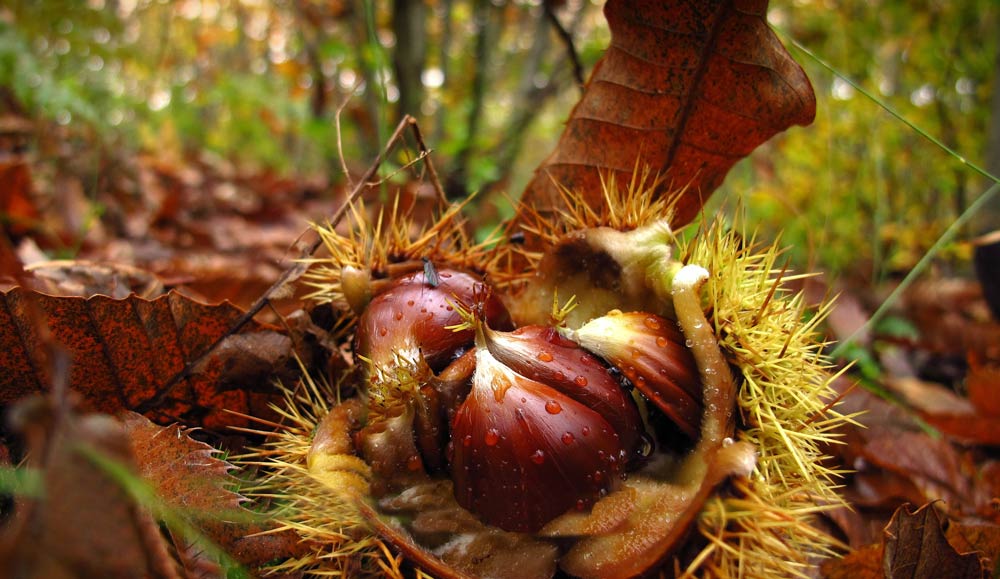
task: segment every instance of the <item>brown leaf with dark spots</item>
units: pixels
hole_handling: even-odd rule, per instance
[[[593,208],[602,203],[601,176],[616,175],[618,183],[628,183],[638,160],[666,177],[659,193],[670,194],[688,187],[677,203],[674,225],[690,222],[733,165],[762,143],[792,125],[811,124],[815,114],[815,97],[810,82],[766,23],[767,0],[611,0],[604,6],[612,37],[611,45],[592,73],[583,96],[571,114],[556,150],[541,164],[522,199],[543,214],[559,207],[558,185],[581,192]]]
[[[286,348],[279,354],[272,352],[256,356],[254,381],[250,384],[241,383],[248,373],[244,369],[231,378],[226,371],[240,367],[231,355],[225,363],[210,357],[195,373],[179,374],[214,342],[225,334],[243,312],[229,304],[203,305],[173,293],[151,301],[133,296],[119,301],[101,295],[88,298],[54,297],[16,288],[0,295],[0,404],[9,404],[30,393],[45,391],[50,380],[44,345],[48,339],[39,328],[47,325],[52,338],[72,354],[70,387],[83,395],[86,409],[114,414],[124,409],[138,410],[160,422],[179,422],[211,428],[246,422],[225,410],[260,416],[268,413],[267,404],[279,400],[267,378],[271,369],[260,360],[270,360],[279,365],[288,361],[290,342],[275,337],[273,330],[259,324],[249,323],[238,336],[226,338],[241,343],[265,340],[260,350]]]
[[[887,528],[884,546],[883,571],[887,579],[938,579],[945,577],[952,579],[985,579],[985,574],[978,556],[974,554],[959,554],[946,539],[943,529],[943,520],[932,503],[914,511],[910,511],[910,504],[899,508]]]

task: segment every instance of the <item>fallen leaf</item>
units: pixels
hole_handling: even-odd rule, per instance
[[[151,485],[164,503],[186,519],[240,563],[250,566],[258,566],[272,560],[296,555],[304,550],[299,536],[292,531],[274,532],[273,526],[240,506],[246,499],[228,488],[237,482],[229,473],[233,466],[218,457],[219,451],[209,445],[192,439],[188,430],[179,425],[161,426],[153,423],[141,415],[130,412],[122,416],[139,475]],[[186,566],[211,568],[216,561],[193,547],[189,539],[172,532],[174,543],[180,547],[182,563]],[[257,535],[268,530],[267,535]]]
[[[15,235],[23,235],[30,232],[38,227],[40,219],[40,214],[31,197],[32,182],[30,170],[28,164],[22,161],[6,162],[0,161],[0,214],[7,229]]]
[[[986,569],[1000,570],[1000,525],[982,522],[953,522],[948,527],[946,534],[948,541],[959,553],[977,552],[983,560],[983,564]]]
[[[886,579],[882,569],[883,545],[871,545],[864,548],[856,550],[841,558],[830,558],[821,565],[821,576],[825,579]]]
[[[943,385],[914,378],[904,378],[886,381],[887,385],[917,411],[921,418],[950,437],[963,442],[982,445],[1000,446],[1000,396],[1000,367],[972,364],[966,378],[968,398],[959,395]]]
[[[815,114],[815,97],[809,80],[766,24],[767,0],[708,1],[704,0],[609,0],[604,9],[612,34],[611,45],[595,68],[582,97],[571,114],[557,148],[536,171],[523,196],[524,202],[543,213],[559,208],[559,185],[582,193],[594,209],[603,203],[601,178],[613,173],[619,183],[629,183],[638,159],[666,178],[659,193],[668,194],[687,188],[676,204],[674,225],[687,224],[722,181],[729,169],[763,142],[792,125],[811,124]]]
[[[137,410],[160,422],[175,422],[212,428],[247,422],[227,410],[258,416],[269,414],[267,404],[279,400],[269,380],[272,371],[259,361],[268,360],[279,366],[289,362],[291,343],[267,327],[250,322],[238,336],[230,336],[237,352],[247,352],[260,344],[253,366],[259,374],[250,382],[244,382],[247,374],[231,351],[225,361],[210,357],[193,372],[182,374],[215,341],[224,335],[243,312],[228,304],[212,306],[200,304],[173,293],[151,301],[133,296],[119,301],[99,295],[90,298],[54,297],[16,288],[0,295],[0,404],[9,404],[30,393],[47,391],[50,378],[43,345],[47,343],[37,322],[46,323],[52,340],[62,345],[72,356],[70,387],[84,396],[84,408],[113,414],[125,409]],[[281,353],[262,351],[274,348],[285,348]],[[227,373],[231,370],[237,371],[235,380]]]
[[[910,511],[910,505],[905,505],[898,510],[887,527],[884,545],[883,572],[887,579],[938,579],[945,577],[952,579],[984,579],[985,575],[979,557],[974,554],[960,554],[948,543],[943,530],[943,520],[932,503],[914,511]]]
[[[29,441],[29,467],[41,470],[44,492],[42,499],[20,499],[15,516],[8,518],[0,545],[0,567],[15,577],[36,578],[107,577],[177,577],[176,568],[156,523],[145,510],[136,505],[131,495],[110,473],[93,459],[94,453],[128,467],[133,464],[127,438],[121,423],[106,415],[80,416],[47,398],[34,397],[19,403],[13,420]]]
[[[966,386],[968,393],[968,398],[978,414],[984,417],[1000,418],[1000,365],[988,365],[980,363],[972,363],[966,378]]]

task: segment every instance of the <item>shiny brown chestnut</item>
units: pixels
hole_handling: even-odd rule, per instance
[[[453,424],[451,472],[456,500],[460,505],[481,517],[486,523],[508,531],[535,532],[555,517],[574,508],[583,510],[620,485],[626,453],[614,428],[601,414],[550,385],[522,376],[491,355],[481,331],[477,338],[476,369],[471,392],[458,411]]]
[[[509,314],[498,298],[488,291],[482,281],[468,273],[442,268],[429,277],[427,271],[415,272],[396,279],[370,301],[359,318],[354,343],[354,352],[372,362],[373,367],[385,369],[394,365],[394,360],[401,356],[416,359],[422,358],[434,372],[439,372],[463,349],[471,345],[474,339],[473,330],[453,331],[448,328],[463,322],[453,304],[479,302],[484,317],[493,327],[508,329],[513,327]]]

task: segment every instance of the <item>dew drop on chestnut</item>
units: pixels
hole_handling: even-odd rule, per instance
[[[589,436],[590,432],[590,427],[588,426],[584,426],[581,431],[582,435],[586,437],[587,436]]]
[[[644,319],[644,324],[652,330],[659,330],[661,326],[659,321],[656,317],[649,316]]]
[[[466,435],[463,439],[463,445],[464,447],[468,447],[471,445],[472,441],[472,436],[470,435]]]
[[[540,465],[545,462],[545,456],[544,451],[539,449],[534,452],[530,457],[533,463]]]
[[[573,434],[569,432],[565,432],[562,436],[561,439],[564,444],[568,445],[572,444],[575,440],[575,438]]]
[[[579,375],[574,378],[574,382],[577,386],[584,387],[588,385],[588,380],[585,376]]]
[[[379,336],[383,337],[387,335],[388,331],[386,327],[380,327],[378,331],[379,335]]]
[[[550,362],[554,359],[551,353],[545,351],[541,351],[541,352],[537,354],[537,359],[543,362]]]
[[[422,462],[419,456],[413,455],[407,459],[407,469],[412,472],[419,470],[422,466]]]
[[[399,321],[403,319],[404,315],[402,311],[396,311],[394,315],[394,320]]]
[[[484,441],[487,446],[495,446],[499,442],[500,436],[499,432],[496,428],[491,428],[486,432],[485,436]]]
[[[545,403],[545,409],[548,413],[553,415],[558,414],[562,411],[562,406],[556,400],[551,400]]]
[[[662,347],[666,347],[668,343],[668,341],[665,337],[661,336],[657,336],[656,341],[657,346]]]

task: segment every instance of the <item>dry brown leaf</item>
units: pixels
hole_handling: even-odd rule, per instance
[[[243,497],[227,488],[237,482],[229,474],[232,465],[217,457],[218,451],[209,445],[189,438],[188,430],[176,424],[165,427],[156,425],[141,415],[129,412],[122,416],[140,476],[151,484],[165,504],[187,518],[210,539],[241,563],[254,566],[301,552],[302,548],[298,536],[290,532],[253,536],[270,528],[270,524],[240,507]],[[212,561],[192,547],[191,542],[175,534],[174,539],[185,565],[210,568]]]
[[[87,453],[95,453],[126,466],[133,465],[127,437],[121,423],[106,415],[79,416],[46,398],[34,397],[18,404],[15,421],[29,442],[30,466],[41,470],[44,488],[43,499],[21,499],[15,515],[3,530],[3,540],[0,544],[0,568],[17,577],[46,579],[66,577],[177,577],[177,571],[155,522],[132,498],[117,480]]]
[[[603,203],[600,179],[614,173],[619,183],[629,183],[638,159],[666,177],[662,195],[689,188],[677,203],[674,224],[689,223],[735,163],[768,139],[791,126],[810,124],[815,116],[815,99],[811,83],[766,24],[767,0],[611,0],[604,6],[612,37],[611,45],[595,68],[583,96],[571,114],[556,150],[542,163],[523,195],[524,202],[543,212],[560,205],[557,184],[582,193],[593,208]]]
[[[825,579],[885,579],[882,569],[883,546],[877,544],[856,550],[841,558],[830,558],[821,566],[821,576]]]
[[[946,536],[950,544],[960,553],[977,552],[983,560],[983,564],[986,569],[994,569],[994,573],[1000,570],[1000,525],[990,523],[970,521],[972,522],[953,522],[947,529]]]
[[[207,306],[173,294],[149,301],[134,296],[120,301],[98,295],[91,298],[53,297],[16,288],[0,296],[0,404],[9,404],[32,392],[46,391],[50,378],[44,351],[49,339],[39,328],[46,324],[52,340],[71,352],[70,387],[83,395],[85,408],[113,414],[125,409],[137,410],[161,422],[179,422],[211,428],[246,422],[226,410],[259,416],[268,414],[267,404],[278,400],[270,380],[274,370],[289,364],[291,342],[262,325],[251,323],[221,349],[228,353],[224,358],[210,357],[190,374],[174,383],[170,382],[229,329],[242,313],[230,304]]]
[[[974,554],[959,554],[946,539],[943,529],[943,520],[933,504],[928,504],[912,512],[907,504],[898,510],[887,527],[884,545],[883,572],[887,579],[939,579],[946,577],[953,579],[985,579],[985,574],[978,556]]]

